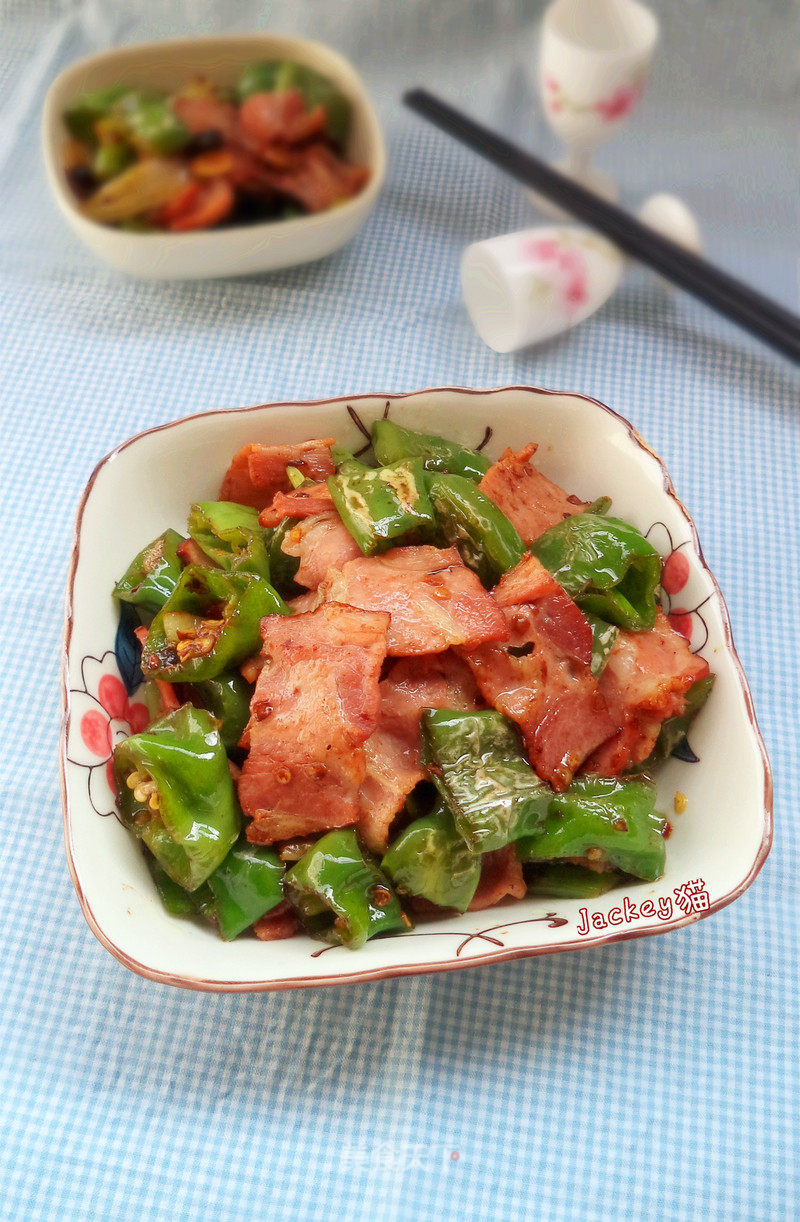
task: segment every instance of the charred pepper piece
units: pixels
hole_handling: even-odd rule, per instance
[[[253,691],[253,685],[247,682],[237,670],[225,672],[213,678],[199,681],[186,686],[182,691],[187,692],[191,703],[206,709],[217,720],[222,743],[228,753],[237,748],[250,715],[250,701]]]
[[[663,875],[665,864],[664,818],[655,809],[656,790],[653,784],[643,779],[631,780],[586,776],[573,781],[568,790],[552,798],[546,820],[540,830],[518,842],[517,853],[520,860],[536,862],[586,856],[591,863],[610,869],[615,868],[648,881],[654,881]]]
[[[170,878],[187,891],[195,891],[223,861],[239,834],[241,818],[226,755],[214,719],[205,711],[185,705],[115,747],[113,759],[119,809],[123,822],[141,839]]]
[[[420,460],[412,459],[389,466],[371,468],[355,460],[343,462],[336,475],[328,478],[328,485],[335,507],[363,553],[368,555],[385,550],[403,541],[428,539],[435,529],[434,513],[428,493],[424,469]]]
[[[465,911],[474,896],[480,878],[481,858],[469,848],[457,830],[450,811],[441,801],[434,811],[410,824],[392,844],[381,862],[381,867],[401,893],[422,897],[442,907]]]
[[[123,576],[114,587],[113,593],[118,600],[136,605],[147,611],[155,613],[161,609],[175,590],[181,574],[181,563],[177,550],[185,540],[178,532],[169,529],[145,547],[133,560]]]
[[[271,585],[249,574],[189,565],[183,571],[176,589],[151,624],[143,650],[142,671],[146,678],[156,678],[169,682],[194,682],[217,677],[261,648],[260,619],[269,614],[290,614],[289,610]]]
[[[438,530],[448,544],[456,547],[466,565],[476,572],[484,586],[492,588],[503,574],[521,561],[525,553],[525,544],[514,526],[498,507],[466,476],[447,474],[436,474],[429,477],[428,491],[436,516]]]
[[[389,465],[410,458],[420,458],[426,470],[443,472],[466,477],[478,483],[491,465],[490,461],[481,454],[438,436],[406,429],[389,420],[378,420],[373,424],[371,433],[373,450],[378,462]]]
[[[193,503],[188,517],[188,530],[191,537],[211,560],[225,570],[252,573],[266,581],[270,581],[270,570],[266,531],[259,524],[257,511],[250,507],[227,501]]]
[[[597,872],[573,863],[553,863],[541,867],[528,882],[528,894],[550,896],[561,898],[596,898],[604,894],[622,881],[620,872],[612,870]]]
[[[539,778],[524,756],[518,732],[511,722],[496,711],[462,712],[428,709],[421,716],[422,760],[441,796],[452,812],[456,829],[473,852],[482,853],[501,848],[538,828],[546,817],[553,790]]]
[[[579,513],[571,516],[552,527],[532,543],[531,550],[585,612],[590,612],[606,621],[633,631],[649,630],[655,625],[656,593],[661,577],[661,558],[655,549],[636,528],[622,520],[594,513]]]
[[[358,950],[370,937],[408,930],[411,924],[387,878],[375,864],[364,856],[352,828],[327,833],[289,870],[284,879],[285,893],[309,935],[333,944],[341,944]]]
[[[251,844],[242,838],[230,851],[222,863],[206,881],[215,900],[209,915],[217,925],[224,941],[232,940],[283,901],[282,879],[284,868],[275,850]]]

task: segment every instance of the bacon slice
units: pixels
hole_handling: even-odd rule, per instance
[[[321,104],[307,110],[303,95],[293,87],[281,92],[261,92],[250,95],[239,107],[239,120],[245,133],[260,145],[281,142],[288,144],[297,144],[323,132],[327,121],[326,111]]]
[[[672,627],[663,611],[658,608],[654,630],[636,633],[620,630],[598,684],[614,720],[616,732],[586,760],[585,770],[603,775],[615,775],[648,757],[654,746],[663,719],[681,714],[685,708],[685,695],[691,685],[709,673],[708,662],[691,653],[686,639]]]
[[[585,510],[588,504],[569,494],[542,474],[530,461],[538,448],[536,444],[530,444],[517,453],[508,448],[500,459],[491,466],[478,486],[511,521],[526,544],[530,544],[548,529],[568,516]]]
[[[577,606],[534,557],[527,556],[499,581],[494,594],[505,609],[511,636],[509,646],[488,645],[462,654],[472,669],[485,700],[518,724],[524,736],[530,760],[539,775],[559,790],[564,789],[583,760],[616,729],[591,670],[592,630]]]
[[[517,858],[514,844],[484,854],[481,861],[481,873],[477,889],[466,911],[480,911],[495,905],[505,898],[523,898],[527,891],[521,864]]]
[[[425,777],[420,758],[420,718],[423,708],[447,708],[468,711],[481,706],[480,696],[469,669],[454,653],[448,653],[417,659],[401,659],[393,664],[385,679],[380,684],[380,709],[378,725],[365,744],[366,774],[360,793],[359,828],[368,846],[376,853],[383,853],[387,847],[389,828],[415,785]]]
[[[296,582],[310,590],[316,590],[330,569],[340,569],[346,562],[362,555],[358,545],[336,512],[329,512],[305,519],[292,528],[282,542],[281,549],[285,554],[300,558],[300,564],[295,577]]]
[[[243,739],[250,744],[238,786],[240,805],[251,820],[246,833],[251,842],[267,844],[355,823],[359,813],[358,792],[365,775],[364,743],[377,725],[380,699],[378,683],[385,652],[389,615],[336,604],[326,604],[315,611],[288,618],[276,615],[264,617],[261,624],[264,662],[251,703],[251,717]]]
[[[309,479],[322,480],[335,471],[330,449],[335,439],[312,439],[299,444],[267,446],[256,443],[247,444],[235,455],[225,476],[220,491],[220,499],[233,501],[262,510],[271,503],[276,493],[290,491],[292,486],[286,474],[286,466],[295,466]]]
[[[335,204],[355,195],[362,189],[369,177],[368,168],[350,164],[338,156],[325,141],[319,140],[308,144],[296,151],[291,163],[283,167],[264,166],[260,176],[263,182],[273,190],[296,201],[306,212],[313,213],[326,210]]]
[[[258,939],[263,941],[282,940],[295,935],[299,930],[300,926],[297,918],[288,901],[283,901],[254,924],[253,931]]]
[[[289,492],[277,492],[271,504],[260,513],[259,520],[262,526],[271,527],[278,525],[285,517],[301,519],[332,511],[332,497],[325,483],[302,487]]]
[[[509,634],[503,613],[472,571],[466,567],[455,548],[440,549],[426,545],[392,549],[381,556],[363,557],[346,562],[339,572],[330,572],[318,589],[325,599],[373,610],[385,610],[391,614],[388,648],[390,657],[438,653],[456,644],[468,648],[483,642],[505,639]]]
[[[553,645],[566,655],[587,666],[591,665],[593,644],[591,627],[580,609],[536,557],[529,553],[511,570],[503,576],[493,592],[495,599],[501,607],[508,608],[525,604],[535,604],[537,609],[537,622],[539,629],[549,638]]]

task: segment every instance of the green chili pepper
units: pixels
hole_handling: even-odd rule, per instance
[[[304,591],[295,583],[294,578],[300,566],[300,557],[289,555],[282,550],[282,542],[297,524],[297,519],[285,518],[274,529],[269,537],[268,548],[268,557],[272,584],[284,597],[292,597]]]
[[[659,554],[636,528],[621,520],[596,514],[580,513],[569,517],[553,526],[532,544],[531,550],[583,609],[621,627],[636,631],[651,629],[655,623],[656,591],[660,581],[661,561]]]
[[[641,770],[646,771],[665,760],[685,742],[690,726],[707,701],[713,687],[715,676],[710,674],[692,683],[685,696],[685,709],[682,714],[666,719],[661,725],[658,737],[650,756],[642,763],[636,766],[637,772]]]
[[[276,852],[266,847],[253,845],[242,838],[230,851],[222,863],[207,880],[207,885],[214,897],[213,917],[224,941],[232,940],[284,900],[281,882],[284,868]]]
[[[270,581],[270,572],[266,533],[259,523],[257,510],[232,502],[206,502],[192,504],[188,519],[188,532],[206,555],[223,569],[252,573],[266,581]]]
[[[288,61],[260,61],[248,65],[239,76],[236,87],[238,99],[243,101],[252,94],[263,92],[285,92],[293,87],[302,95],[309,110],[320,104],[324,107],[327,117],[327,131],[332,140],[341,145],[346,137],[350,116],[350,104],[347,98],[325,77],[304,65]]]
[[[249,719],[249,707],[253,688],[238,671],[227,671],[216,677],[193,683],[190,690],[192,703],[201,705],[219,722],[219,732],[224,748],[229,752],[237,748],[245,727]]]
[[[170,915],[178,917],[186,917],[194,915],[197,909],[193,897],[170,877],[155,858],[148,852],[146,856],[146,863],[158,895],[164,908]]]
[[[490,461],[481,454],[438,436],[414,431],[402,427],[389,420],[377,420],[372,427],[372,446],[378,462],[388,465],[409,458],[421,458],[425,469],[464,476],[478,483],[491,465]]]
[[[518,732],[511,722],[496,711],[462,712],[427,709],[421,716],[422,760],[442,797],[452,812],[456,828],[471,850],[481,853],[500,848],[534,831],[545,819],[553,790],[539,778],[524,756]]]
[[[131,736],[115,748],[113,759],[120,814],[126,826],[142,839],[165,872],[188,892],[196,890],[222,862],[239,834],[240,816],[227,759],[215,722],[206,711],[184,705],[138,734]]]
[[[599,873],[573,863],[555,863],[541,867],[528,883],[528,894],[568,898],[596,898],[606,893],[621,881],[621,873],[611,870]]]
[[[112,178],[128,167],[134,159],[134,154],[128,145],[122,141],[100,143],[92,159],[92,169],[97,179],[106,180]]]
[[[115,585],[113,592],[117,599],[134,604],[147,611],[158,612],[175,590],[181,574],[181,562],[177,554],[179,546],[184,542],[183,536],[170,529],[153,541],[136,556],[123,576]]]
[[[540,830],[518,842],[517,855],[523,861],[544,861],[585,856],[599,849],[604,864],[649,881],[657,880],[664,872],[665,863],[664,818],[655,810],[656,788],[644,779],[628,780],[587,776],[573,781],[565,792],[552,798],[546,820]]]
[[[375,553],[409,540],[430,538],[435,527],[434,513],[427,490],[424,468],[420,460],[408,460],[400,463],[375,469],[355,461],[342,463],[337,474],[327,481],[335,505],[345,525],[365,554]]]
[[[187,128],[178,117],[166,99],[157,99],[144,102],[127,110],[127,120],[132,140],[142,152],[165,156],[178,152],[187,145],[191,137]]]
[[[607,661],[618,635],[618,628],[590,612],[584,610],[584,614],[592,630],[592,649],[591,672],[597,679],[605,668]]]
[[[352,828],[327,833],[284,876],[285,892],[309,934],[324,941],[357,949],[373,936],[406,930],[412,925],[384,874],[371,860],[365,859]]]
[[[65,110],[63,116],[66,126],[74,137],[86,144],[96,144],[94,124],[99,120],[108,116],[120,99],[127,91],[126,86],[115,86],[89,92],[82,95],[70,106]]]
[[[486,588],[492,588],[504,573],[520,562],[525,553],[525,544],[513,525],[496,505],[468,477],[448,474],[435,474],[428,477],[428,491],[436,516],[438,528],[447,543],[457,548],[465,564],[476,572]]]
[[[176,589],[151,623],[143,650],[142,671],[146,678],[156,678],[170,682],[196,682],[217,677],[259,649],[261,644],[260,619],[269,614],[290,614],[289,610],[271,585],[249,574],[189,565],[183,570]]]
[[[441,801],[431,814],[417,820],[405,829],[383,857],[381,867],[401,893],[423,897],[440,906],[465,911],[474,895],[480,878],[481,856],[471,851],[457,830],[449,810]]]

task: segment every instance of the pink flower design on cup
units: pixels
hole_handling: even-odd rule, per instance
[[[618,87],[612,94],[596,103],[594,108],[597,114],[606,122],[618,121],[630,113],[643,92],[644,83],[641,81]]]
[[[100,657],[86,656],[81,663],[82,688],[71,689],[71,713],[68,740],[68,761],[87,770],[87,784],[90,803],[98,815],[114,814],[113,750],[118,743],[147,727],[149,719],[148,709],[141,701],[129,700],[124,686],[116,671],[116,658],[112,650]]]
[[[577,311],[588,300],[587,267],[584,252],[564,238],[536,237],[524,239],[521,249],[522,259],[538,265],[540,270],[546,276],[555,301],[568,316]]]

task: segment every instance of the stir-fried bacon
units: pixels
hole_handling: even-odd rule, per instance
[[[531,762],[540,776],[562,791],[584,759],[612,733],[615,727],[590,667],[592,652],[592,630],[577,606],[534,557],[527,556],[495,587],[496,600],[504,607],[511,636],[507,646],[491,644],[463,653],[473,672],[485,700],[518,724],[524,736]]]
[[[532,443],[517,453],[508,448],[500,459],[491,466],[478,486],[512,522],[526,544],[530,544],[548,529],[565,518],[586,509],[587,505],[552,482],[537,469],[531,461],[538,447]]]
[[[340,569],[347,562],[361,555],[358,545],[336,512],[332,511],[307,518],[299,522],[290,530],[281,543],[281,550],[286,554],[301,559],[295,578],[296,583],[315,591],[330,569]]]
[[[355,823],[359,813],[358,792],[365,775],[364,743],[378,724],[380,670],[385,654],[389,615],[328,603],[316,611],[290,617],[268,616],[262,621],[263,665],[251,703],[251,718],[244,736],[250,747],[238,786],[241,808],[251,820],[246,834],[252,842],[265,844]]]
[[[481,911],[497,904],[507,898],[523,898],[527,891],[521,864],[517,858],[515,848],[513,844],[484,854],[481,860],[481,873],[477,889],[467,910],[472,912]]]
[[[393,664],[386,677],[380,684],[380,709],[378,725],[365,744],[366,774],[360,793],[359,828],[368,846],[376,853],[385,852],[390,826],[415,785],[424,778],[420,755],[420,716],[424,708],[475,709],[481,704],[478,691],[468,668],[455,654],[448,652],[439,655],[416,659],[403,658]]]
[[[269,527],[277,526],[286,517],[301,519],[317,516],[331,511],[333,507],[331,495],[325,483],[319,483],[298,488],[288,493],[278,492],[269,506],[262,510],[259,519],[262,526]]]
[[[299,921],[288,901],[283,901],[254,924],[253,931],[258,939],[263,941],[282,940],[294,936],[300,929]]]
[[[555,647],[584,665],[590,666],[592,658],[592,632],[588,621],[575,603],[535,556],[528,554],[511,570],[504,575],[493,591],[495,599],[501,607],[506,608],[533,603],[537,610],[537,624],[540,631],[549,638]]]
[[[287,465],[295,466],[307,479],[322,480],[335,472],[331,451],[334,439],[312,439],[298,444],[269,446],[253,443],[244,446],[233,458],[221,486],[220,499],[233,501],[262,510],[269,506],[277,493],[291,491],[292,485],[286,473]]]
[[[281,143],[292,145],[304,142],[325,130],[327,120],[325,108],[319,104],[307,111],[304,98],[298,90],[291,88],[281,92],[261,92],[250,95],[241,105],[239,111],[239,121],[244,132],[260,146]]]
[[[690,652],[687,640],[671,626],[663,611],[658,609],[654,630],[645,632],[631,632],[620,630],[599,681],[600,690],[608,705],[616,730],[586,761],[585,770],[603,775],[615,775],[648,757],[654,746],[662,721],[685,711],[685,693],[693,683],[709,674],[708,662]]]
[[[325,599],[373,610],[386,610],[391,616],[388,643],[389,656],[403,656],[438,653],[456,644],[468,648],[483,642],[506,639],[508,631],[503,614],[490,594],[484,590],[474,572],[466,567],[455,548],[440,549],[426,545],[395,548],[380,556],[358,558],[345,563],[340,571],[330,573],[318,589]]]

